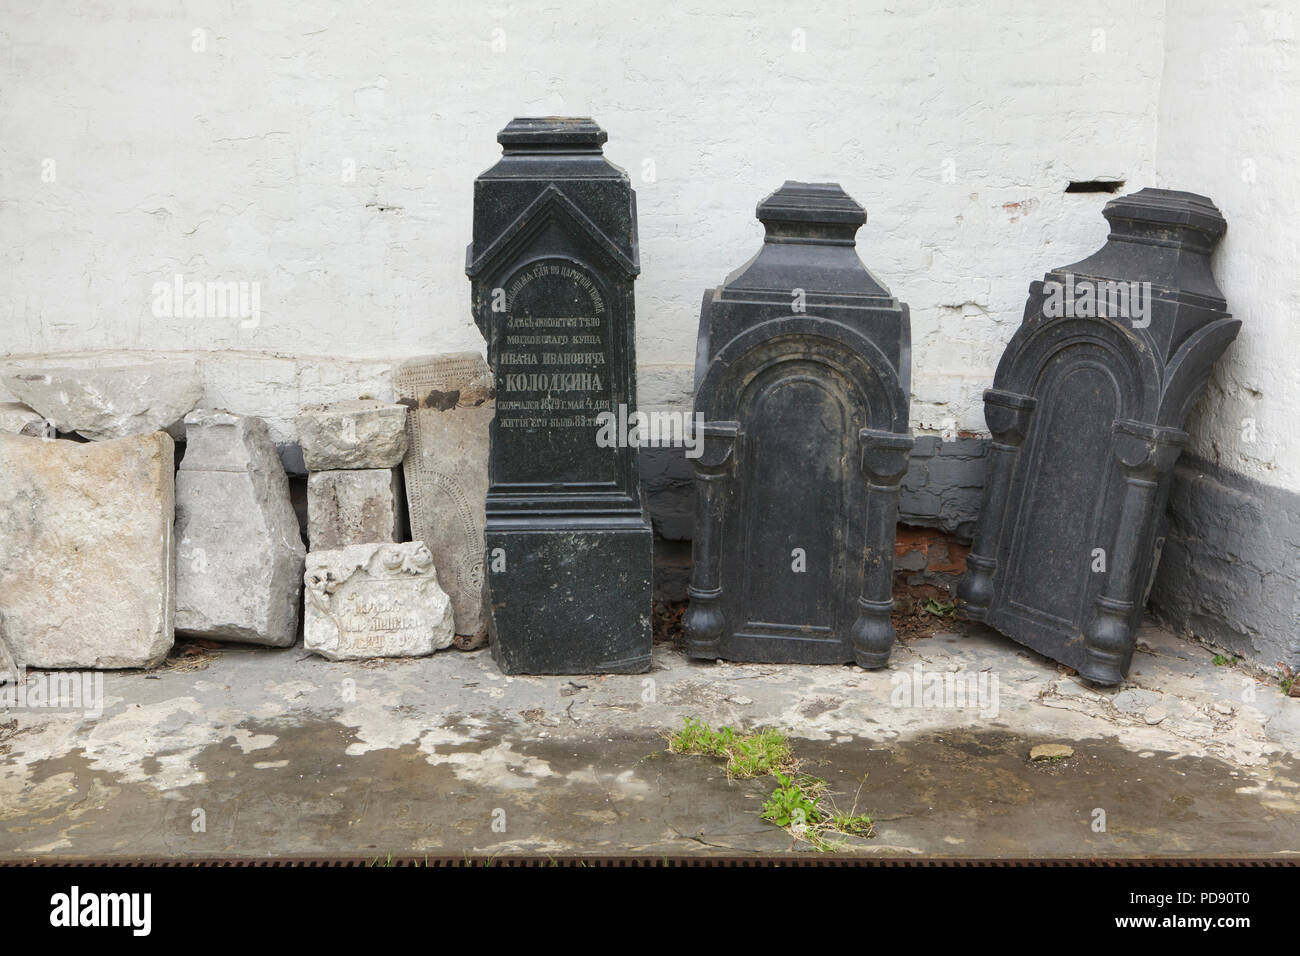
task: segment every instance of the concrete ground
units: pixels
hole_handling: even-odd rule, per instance
[[[1211,652],[1152,625],[1144,627],[1129,682],[1121,689],[1095,689],[1043,658],[975,625],[957,625],[898,645],[890,669],[694,663],[667,645],[657,645],[652,673],[638,676],[509,678],[498,673],[487,652],[446,651],[420,660],[333,664],[303,651],[223,647],[155,671],[106,674],[102,716],[27,707],[0,712],[0,856],[6,858],[270,855],[653,854],[657,855],[810,852],[757,814],[773,780],[729,781],[716,759],[667,755],[663,735],[691,715],[716,725],[784,727],[805,770],[829,780],[836,805],[873,814],[876,837],[853,841],[853,853],[960,857],[1275,856],[1300,854],[1300,701],[1232,666],[1214,666]],[[959,700],[942,675],[983,675],[977,699]],[[1048,764],[1027,759],[1037,743],[1067,743],[1075,756]]]

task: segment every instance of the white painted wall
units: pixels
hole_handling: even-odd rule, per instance
[[[1291,0],[1253,0],[1224,4],[1209,0],[1186,0],[1169,4],[1156,155],[1158,184],[1200,192],[1213,197],[1229,224],[1214,261],[1215,274],[1235,316],[1243,321],[1242,332],[1219,365],[1190,425],[1194,451],[1205,458],[1270,485],[1300,492],[1300,443],[1297,439],[1296,414],[1300,407],[1300,145],[1300,50],[1297,46],[1300,9]]]
[[[191,349],[376,358],[479,347],[462,263],[471,223],[472,179],[500,154],[494,135],[513,115],[591,114],[609,130],[608,156],[631,171],[639,197],[643,274],[638,286],[639,350],[645,403],[680,401],[688,394],[700,293],[753,253],[762,233],[752,214],[757,201],[787,178],[839,180],[871,214],[859,244],[867,263],[913,308],[917,426],[983,428],[978,398],[1020,313],[1029,279],[1094,248],[1104,236],[1100,196],[1063,196],[1067,180],[1110,176],[1139,180],[1151,171],[1163,28],[1163,2],[993,3],[801,3],[796,13],[744,11],[731,3],[520,2],[488,4],[298,0],[291,4],[138,2],[22,3],[5,0],[5,81],[0,84],[0,214],[8,263],[0,273],[0,352],[12,355],[94,349]],[[157,319],[151,313],[151,287],[179,272],[194,280],[260,281],[263,321],[253,330],[233,320]],[[42,182],[44,160],[54,160],[56,181]],[[206,30],[206,50],[193,51],[195,29]],[[356,164],[355,182],[343,181],[348,159]]]
[[[205,351],[209,403],[269,416],[283,439],[297,403],[387,390],[386,362],[407,355],[480,347],[463,270],[474,177],[500,155],[494,134],[514,115],[593,115],[610,133],[606,154],[631,172],[639,199],[643,273],[638,285],[638,340],[643,404],[688,402],[699,296],[757,249],[756,202],[785,179],[837,179],[870,212],[858,246],[870,268],[913,308],[915,428],[984,430],[980,396],[1021,314],[1029,280],[1095,250],[1105,239],[1104,194],[1063,194],[1072,179],[1121,178],[1133,189],[1156,182],[1206,192],[1230,220],[1219,278],[1247,328],[1215,385],[1224,410],[1199,419],[1196,449],[1279,483],[1300,484],[1300,446],[1283,447],[1281,409],[1300,407],[1295,378],[1295,164],[1282,162],[1296,141],[1294,34],[1274,28],[1280,4],[1248,0],[1245,15],[1216,14],[1213,0],[1174,5],[1160,0],[1089,0],[1068,4],[807,0],[792,11],[718,3],[488,2],[297,0],[291,4],[157,0],[44,3],[0,3],[0,248],[0,351],[10,365],[49,362],[47,353],[76,353],[76,362],[117,362],[124,350]],[[260,282],[262,319],[253,329],[235,319],[155,318],[151,288],[179,273],[191,280]],[[1248,449],[1230,437],[1245,414],[1258,417],[1262,439]],[[1254,157],[1258,180],[1242,182],[1239,163]]]

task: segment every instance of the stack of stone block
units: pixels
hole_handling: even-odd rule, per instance
[[[308,540],[312,552],[344,548],[351,545],[401,542],[404,538],[404,501],[397,470],[407,450],[406,406],[367,399],[361,399],[301,407],[296,422],[304,459],[308,472]]]
[[[451,644],[454,636],[451,600],[439,585],[433,555],[422,541],[405,542],[405,500],[397,470],[407,452],[406,405],[364,399],[301,407],[296,422],[308,476],[308,552],[305,573],[304,639],[306,648],[331,660],[427,655]]]

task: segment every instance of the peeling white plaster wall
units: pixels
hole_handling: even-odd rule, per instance
[[[1192,450],[1202,457],[1266,484],[1300,492],[1300,447],[1295,419],[1300,406],[1300,147],[1300,50],[1297,46],[1300,11],[1292,0],[1250,0],[1226,5],[1209,0],[1186,0],[1168,7],[1165,68],[1160,99],[1156,167],[1159,184],[1208,194],[1223,212],[1229,225],[1214,260],[1215,274],[1234,315],[1243,322],[1239,337],[1216,367],[1206,393],[1191,420]]]
[[[980,396],[1019,319],[1030,280],[1094,251],[1105,239],[1104,194],[1063,194],[1068,181],[1118,177],[1135,189],[1152,183],[1166,25],[1164,0],[1093,0],[1064,4],[809,0],[788,11],[713,3],[520,2],[474,4],[300,0],[292,3],[98,2],[5,4],[0,115],[0,220],[7,265],[0,272],[0,355],[133,349],[238,351],[210,364],[211,401],[288,421],[306,368],[344,396],[374,389],[372,379],[349,381],[353,362],[480,347],[462,264],[471,221],[472,180],[500,155],[494,134],[514,115],[593,115],[608,131],[607,156],[629,170],[638,193],[643,273],[636,290],[642,403],[688,402],[700,295],[754,252],[762,236],[754,205],[785,179],[838,180],[870,213],[858,246],[870,268],[913,308],[915,428],[984,430]],[[151,312],[152,286],[179,273],[191,280],[260,282],[262,322],[248,330],[236,319],[158,319]],[[1225,189],[1211,176],[1201,187],[1223,203]],[[1225,120],[1233,105],[1216,105],[1205,118]]]

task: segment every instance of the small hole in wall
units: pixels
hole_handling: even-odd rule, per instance
[[[1065,189],[1065,193],[1115,193],[1124,186],[1124,180],[1094,180],[1092,181],[1071,181]]]

